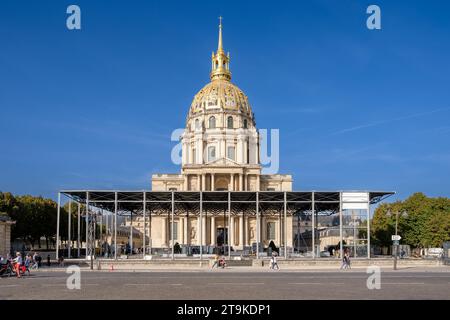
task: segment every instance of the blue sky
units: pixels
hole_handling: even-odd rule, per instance
[[[0,132],[2,139],[0,154],[0,190],[55,198],[59,189],[149,189],[151,173],[179,172],[179,167],[171,163],[171,131],[184,126],[187,112],[194,94],[209,81],[210,55],[216,49],[218,16],[224,16],[224,47],[230,52],[233,81],[248,95],[259,128],[280,128],[280,173],[292,173],[296,190],[396,190],[401,200],[417,190],[432,196],[450,196],[450,92],[449,87],[450,5],[447,1],[153,1],[1,1],[0,6]],[[71,4],[80,5],[82,14],[82,31],[69,31],[66,27],[66,7]],[[382,30],[366,29],[366,9],[372,3],[381,7]]]

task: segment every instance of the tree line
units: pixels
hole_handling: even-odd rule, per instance
[[[392,203],[383,203],[375,210],[371,225],[372,244],[383,246],[388,246],[392,245],[391,235],[395,235],[395,212],[406,213],[398,216],[398,233],[402,238],[399,243],[409,245],[415,248],[441,247],[445,241],[450,241],[450,198],[444,197],[432,198],[428,197],[422,193],[415,193],[403,201],[399,201]],[[388,214],[389,210],[391,214]]]
[[[11,226],[11,239],[19,239],[35,247],[36,243],[40,249],[40,239],[45,238],[47,249],[50,245],[54,246],[56,242],[57,208],[57,203],[51,199],[47,199],[40,196],[36,197],[31,195],[15,196],[8,192],[4,193],[0,191],[0,212],[6,213],[16,223]],[[60,240],[67,240],[68,216],[69,202],[61,207],[60,216]],[[76,203],[72,203],[71,218],[71,237],[74,241],[77,230],[77,220],[78,208]],[[84,224],[82,219],[81,228],[81,241],[85,240]],[[81,209],[83,215],[85,208],[84,204]]]

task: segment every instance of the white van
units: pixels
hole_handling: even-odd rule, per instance
[[[443,256],[444,252],[443,248],[429,248],[427,249],[426,250],[426,256],[428,257],[432,257],[441,258]]]

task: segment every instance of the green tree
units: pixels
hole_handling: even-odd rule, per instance
[[[395,232],[395,213],[407,211],[407,217],[399,216],[398,231],[402,238],[402,243],[410,245],[417,248],[426,247],[440,247],[444,241],[450,241],[450,198],[430,198],[422,193],[415,193],[405,200],[389,204],[381,204],[375,211],[372,221],[371,236],[373,243],[383,246],[388,246],[392,244],[391,237]],[[386,215],[389,209],[393,215],[389,217]]]

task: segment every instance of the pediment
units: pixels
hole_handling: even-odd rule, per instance
[[[240,166],[237,162],[227,158],[221,158],[207,163],[207,165],[218,166],[224,166],[233,167]]]

